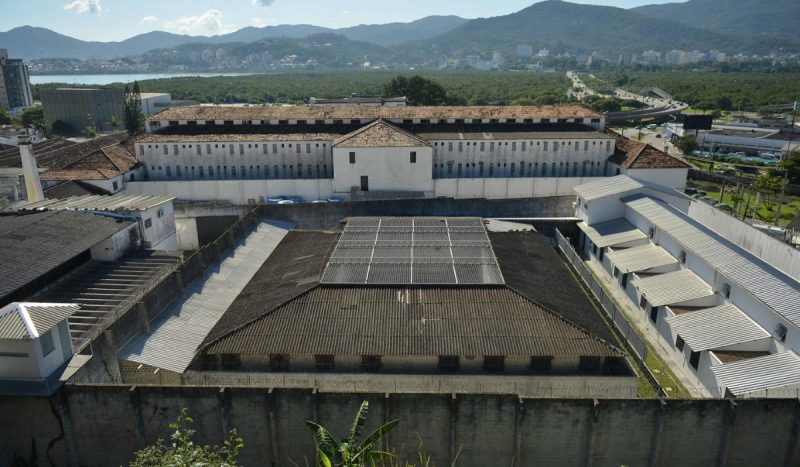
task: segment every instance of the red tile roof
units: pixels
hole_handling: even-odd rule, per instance
[[[616,146],[615,153],[608,160],[608,161],[627,169],[670,168],[688,168],[692,166],[676,157],[670,155],[648,144],[634,141],[608,129],[607,133],[616,138]]]
[[[407,131],[401,129],[381,119],[372,123],[339,138],[334,141],[333,146],[338,147],[350,148],[355,147],[417,147],[430,146],[429,142]]]
[[[248,120],[338,120],[413,119],[538,119],[544,118],[553,119],[585,118],[600,119],[602,115],[582,106],[575,105],[527,106],[341,106],[307,106],[198,106],[169,108],[148,118],[149,121],[165,121]]]

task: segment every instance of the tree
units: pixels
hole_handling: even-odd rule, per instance
[[[131,90],[126,84],[125,89],[125,98],[123,114],[124,121],[124,125],[129,134],[133,135],[141,131],[144,126],[144,118],[141,109],[141,95],[138,82],[135,81]]]
[[[237,465],[237,459],[240,451],[244,446],[244,442],[235,429],[231,430],[228,437],[221,446],[198,446],[192,440],[196,430],[190,428],[194,421],[188,414],[187,409],[183,409],[178,417],[177,422],[169,424],[169,428],[174,431],[171,435],[172,444],[168,445],[160,438],[155,444],[136,452],[134,459],[128,466],[133,467],[211,466],[216,467],[233,467]]]
[[[338,440],[324,427],[312,421],[307,421],[307,425],[314,433],[317,449],[318,466],[331,467],[360,467],[372,462],[384,460],[393,456],[387,452],[373,450],[373,446],[384,436],[399,424],[399,420],[395,419],[380,426],[359,443],[360,433],[366,420],[368,409],[368,401],[363,401],[352,424],[348,437],[342,441]]]
[[[119,127],[120,123],[118,118],[116,116],[112,116],[109,121],[109,126],[114,130],[115,130]]]
[[[598,112],[617,112],[621,110],[621,105],[619,100],[615,98],[611,97],[606,97],[608,98],[603,98],[596,101],[591,104],[589,107]]]
[[[20,118],[23,125],[27,127],[30,126],[35,126],[36,123],[44,121],[43,109],[41,105],[25,109],[21,114]]]
[[[0,125],[6,125],[11,123],[11,117],[7,114],[6,110],[1,107],[0,108]]]
[[[700,147],[696,140],[693,136],[683,136],[676,141],[675,146],[685,155],[690,155]]]
[[[448,103],[449,99],[445,90],[441,85],[432,80],[417,75],[410,77],[398,76],[394,78],[388,83],[384,85],[384,96],[390,97],[401,96],[406,97],[408,105],[416,106],[429,105],[442,105]]]
[[[796,148],[780,161],[777,166],[780,168],[788,171],[787,176],[790,183],[800,183],[800,148]]]

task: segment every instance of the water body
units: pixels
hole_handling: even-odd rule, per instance
[[[244,76],[254,74],[252,73],[166,73],[162,74],[89,74],[83,75],[79,74],[69,75],[31,75],[30,80],[31,84],[61,83],[85,85],[107,85],[113,83],[130,83],[134,81],[181,77],[202,77],[225,76]]]

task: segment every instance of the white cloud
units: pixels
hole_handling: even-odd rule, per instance
[[[223,34],[233,32],[235,25],[231,24],[225,24],[223,21],[223,15],[219,10],[211,9],[198,16],[188,16],[182,17],[174,21],[167,21],[164,25],[165,29],[178,31],[183,34]]]
[[[274,1],[275,0],[251,0],[252,5],[257,6],[262,6],[266,7],[271,5]]]
[[[76,0],[72,2],[65,4],[64,7],[65,10],[74,10],[80,13],[90,13],[99,14],[104,11],[102,5],[100,4],[100,0]]]
[[[149,23],[153,23],[158,21],[158,17],[154,15],[150,15],[143,18],[140,23],[143,24]]]
[[[263,19],[255,17],[254,17],[250,19],[250,24],[255,27],[261,28],[266,26],[268,24]]]

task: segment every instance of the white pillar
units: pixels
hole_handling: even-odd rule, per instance
[[[27,197],[27,201],[30,203],[43,200],[44,197],[31,142],[27,136],[24,137],[20,136],[19,143],[19,148]]]

